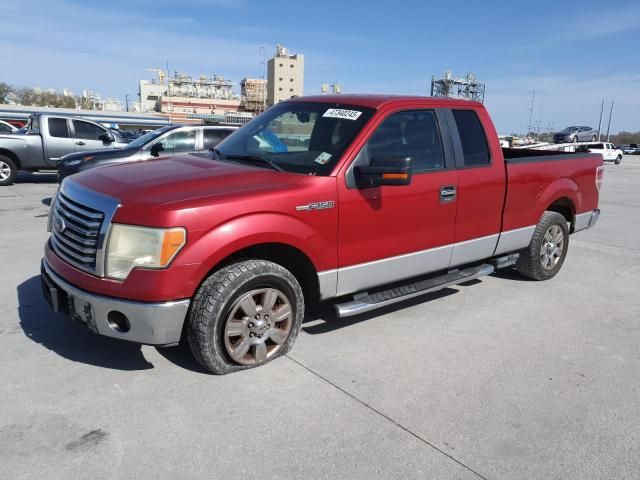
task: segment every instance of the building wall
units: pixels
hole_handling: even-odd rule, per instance
[[[191,97],[163,96],[160,103],[161,108],[161,112],[166,113],[210,114],[223,114],[229,112],[236,112],[240,110],[241,100],[210,99],[196,98]]]
[[[142,112],[154,111],[157,102],[165,93],[166,89],[166,85],[151,82],[147,80],[140,80],[139,85],[140,106]]]
[[[268,105],[273,105],[289,98],[303,95],[304,75],[304,56],[299,54],[291,55],[276,56],[268,60],[267,69],[268,78],[267,85],[267,101]]]

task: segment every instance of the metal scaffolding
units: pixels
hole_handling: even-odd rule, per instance
[[[438,97],[444,97],[457,98],[477,101],[483,103],[485,94],[485,84],[478,82],[473,74],[469,72],[464,78],[454,78],[451,71],[446,71],[443,78],[437,79],[433,75],[431,82],[431,96]]]

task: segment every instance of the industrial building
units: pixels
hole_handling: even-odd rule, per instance
[[[233,92],[233,83],[220,75],[209,77],[202,75],[195,79],[185,73],[174,73],[173,77],[168,77],[162,69],[148,69],[157,73],[157,77],[150,80],[139,80],[139,91],[141,110],[146,112],[153,111],[170,114],[189,113],[212,114],[223,114],[229,112],[236,112],[240,110],[241,97]]]
[[[277,45],[275,56],[267,61],[267,102],[269,106],[273,105],[287,99],[303,95],[304,75],[304,56],[301,54],[290,54],[287,49],[281,45]]]
[[[477,80],[473,73],[469,72],[464,78],[454,78],[451,71],[447,71],[442,78],[437,78],[432,75],[431,86],[431,96],[438,97],[443,97],[458,98],[476,101],[484,103],[485,85]]]
[[[263,78],[248,78],[248,77],[241,80],[240,84],[243,101],[244,109],[251,112],[258,113],[262,112],[266,108],[267,94],[267,81]]]

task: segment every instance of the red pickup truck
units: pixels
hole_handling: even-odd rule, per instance
[[[502,149],[492,122],[482,104],[452,99],[398,96],[342,95],[297,98],[275,105],[227,138],[208,156],[189,155],[96,169],[65,178],[52,204],[42,269],[43,293],[54,310],[64,312],[100,335],[152,345],[174,345],[187,338],[195,358],[207,369],[218,374],[258,366],[289,351],[301,327],[306,304],[326,300],[333,302],[339,317],[357,314],[488,274],[495,269],[514,265],[521,274],[540,281],[554,277],[566,258],[570,234],[593,226],[599,216],[598,201],[603,172],[601,155]]]

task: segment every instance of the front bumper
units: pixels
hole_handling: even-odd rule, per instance
[[[183,325],[190,303],[189,299],[165,302],[143,302],[119,299],[95,294],[79,289],[59,277],[43,258],[41,272],[43,294],[53,311],[62,313],[80,322],[96,334],[149,345],[176,345],[180,340]]]

